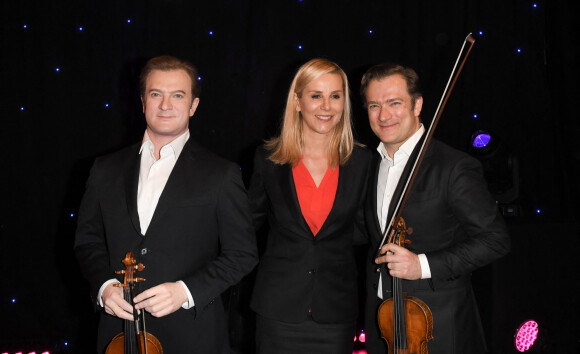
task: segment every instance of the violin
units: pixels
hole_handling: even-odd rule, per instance
[[[135,296],[135,283],[145,281],[145,279],[136,277],[135,273],[144,269],[143,263],[137,264],[133,252],[127,252],[124,260],[122,261],[125,266],[125,270],[116,271],[115,274],[124,274],[124,280],[122,284],[115,284],[115,286],[123,288],[124,299],[132,305],[134,321],[124,320],[124,331],[116,335],[111,341],[106,349],[105,354],[162,354],[163,350],[159,340],[152,334],[146,332],[144,310],[139,315],[132,300]]]
[[[418,298],[410,296],[402,292],[401,278],[393,277],[393,297],[384,301],[379,307],[377,315],[382,338],[388,343],[389,354],[403,353],[408,354],[428,354],[427,342],[433,339],[433,316],[428,306]],[[475,40],[470,32],[464,41],[434,116],[420,147],[418,155],[414,162],[409,176],[406,181],[390,222],[383,232],[383,237],[377,252],[377,257],[381,256],[380,250],[385,243],[393,243],[403,247],[411,242],[405,238],[408,232],[405,222],[402,217],[402,213],[407,201],[412,187],[428,147],[447,101],[471,50]],[[458,65],[468,42],[469,47],[459,67]]]
[[[433,317],[430,309],[424,302],[415,297],[409,296],[402,292],[401,279],[393,276],[393,297],[384,301],[379,307],[378,314],[378,320],[382,338],[388,343],[389,354],[400,353],[419,354],[427,354],[427,342],[433,339],[432,333],[433,329]],[[390,236],[391,242],[403,247],[411,241],[406,239],[407,229],[403,218],[399,218],[397,227],[393,228]]]

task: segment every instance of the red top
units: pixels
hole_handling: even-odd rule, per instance
[[[302,213],[314,236],[316,236],[329,214],[333,205],[338,185],[339,169],[338,167],[333,170],[329,167],[324,176],[318,188],[308,170],[301,160],[299,164],[292,169],[293,176],[298,199]]]

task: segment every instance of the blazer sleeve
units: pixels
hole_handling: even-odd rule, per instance
[[[216,209],[218,233],[220,248],[218,256],[209,262],[191,276],[183,280],[192,293],[197,311],[205,309],[218,296],[230,286],[235,284],[253,269],[258,261],[257,249],[254,230],[251,220],[246,190],[243,184],[239,169],[231,163],[224,172],[220,187]]]
[[[487,186],[482,174],[480,162],[465,154],[452,168],[446,188],[447,192],[447,198],[446,203],[457,221],[461,230],[461,237],[449,246],[433,252],[426,253],[434,281],[442,280],[443,281],[456,279],[501,257],[508,253],[510,246],[510,240],[507,228],[495,202],[488,191]]]
[[[252,213],[253,224],[256,231],[259,231],[266,221],[269,210],[267,192],[265,188],[264,177],[264,168],[265,166],[267,153],[263,147],[257,147],[254,158],[254,168],[250,182],[249,191],[250,208]]]
[[[104,225],[98,196],[99,162],[98,158],[91,169],[90,175],[86,185],[86,190],[81,202],[78,214],[78,219],[74,245],[75,255],[80,265],[82,274],[89,280],[91,297],[93,304],[97,304],[97,296],[99,289],[104,282],[114,277],[114,270],[110,269],[108,252],[106,246]]]
[[[362,174],[363,185],[361,189],[360,202],[357,209],[355,219],[353,244],[357,245],[368,243],[369,238],[368,231],[365,220],[365,207],[369,193],[368,194],[369,182],[369,176],[371,175],[372,161],[372,154],[367,148],[356,146],[351,160],[356,159],[360,165],[357,165],[357,169],[356,173]]]

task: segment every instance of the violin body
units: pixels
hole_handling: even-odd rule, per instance
[[[433,318],[432,313],[428,306],[422,301],[416,297],[408,296],[402,289],[402,282],[400,278],[393,277],[393,297],[384,301],[380,306],[377,314],[377,318],[382,338],[387,342],[389,354],[428,354],[427,342],[433,339],[432,333],[433,329]],[[401,247],[410,242],[406,237],[408,232],[404,219],[399,217],[389,236],[388,242],[396,244]]]
[[[149,333],[144,335],[140,335],[139,345],[140,351],[135,348],[134,353],[162,354],[163,354],[163,350],[161,345],[158,339],[153,335]],[[106,349],[105,354],[129,354],[125,352],[131,353],[131,349],[125,350],[126,343],[124,333],[119,333],[113,338]],[[144,340],[145,338],[146,344],[145,346]]]
[[[388,299],[381,304],[378,311],[378,320],[382,338],[387,342],[389,354],[396,354],[400,353],[411,354],[428,354],[427,345],[428,341],[433,339],[432,333],[433,329],[433,316],[428,306],[422,301],[416,297],[408,296],[404,292],[403,301],[405,310],[404,313],[405,318],[403,323],[406,323],[406,339],[406,348],[397,348],[398,342],[395,337],[397,332],[395,327],[396,325],[393,319],[395,318],[393,298]]]

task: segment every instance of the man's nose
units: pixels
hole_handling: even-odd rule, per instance
[[[391,114],[387,107],[381,106],[381,108],[379,114],[379,120],[384,121],[385,121],[391,118]]]
[[[164,110],[168,110],[172,108],[170,97],[166,95],[164,95],[160,103],[160,109]]]

